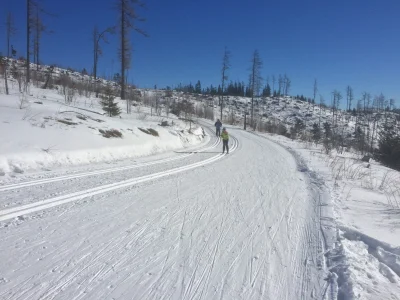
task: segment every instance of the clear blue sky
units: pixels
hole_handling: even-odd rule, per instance
[[[140,87],[175,85],[179,83],[195,83],[199,78],[203,86],[220,82],[220,70],[224,46],[228,47],[232,53],[229,79],[247,82],[251,55],[258,48],[264,63],[262,77],[286,73],[292,80],[291,94],[302,94],[312,97],[314,77],[318,79],[320,92],[329,104],[331,91],[338,88],[344,96],[346,86],[351,84],[358,99],[362,91],[369,91],[374,95],[382,92],[389,98],[400,100],[400,0],[337,0],[333,1],[305,0],[270,1],[264,0],[201,0],[145,0],[148,9],[138,11],[147,21],[138,25],[149,34],[149,39],[132,32],[132,40],[134,51],[130,79]],[[79,69],[92,69],[92,52],[91,33],[94,25],[104,28],[117,23],[117,13],[113,8],[115,0],[40,0],[48,11],[57,14],[57,18],[45,17],[45,22],[54,33],[43,37],[41,57],[44,63],[55,63]],[[7,11],[13,12],[19,32],[11,42],[20,53],[25,49],[25,0],[2,0],[0,16],[3,25]],[[100,58],[99,73],[108,75],[118,72],[117,47],[117,36],[110,38],[110,44],[104,47],[104,56]],[[2,26],[0,34],[0,51],[5,52],[5,31]]]

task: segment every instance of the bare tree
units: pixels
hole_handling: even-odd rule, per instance
[[[389,110],[393,110],[395,107],[395,99],[391,98],[389,104]]]
[[[48,33],[48,34],[52,33],[43,23],[42,19],[41,14],[45,14],[49,16],[55,16],[46,11],[40,6],[39,2],[36,2],[34,6],[33,16],[31,18],[32,25],[31,26],[34,32],[33,41],[33,54],[34,62],[36,65],[36,70],[38,71],[39,69],[40,61],[39,57],[40,53],[40,41],[43,33]]]
[[[272,95],[274,95],[275,91],[275,87],[276,79],[275,75],[272,75],[272,82],[273,86],[272,91]]]
[[[333,111],[333,119],[332,123],[335,124],[337,123],[337,111],[339,108],[340,104],[340,100],[343,98],[340,92],[336,90],[334,90],[333,95],[333,103],[332,107]],[[336,115],[336,120],[335,118]]]
[[[258,50],[255,50],[252,57],[251,64],[250,84],[251,100],[251,125],[255,130],[254,122],[254,96],[258,96],[259,95],[259,91],[261,87],[262,78],[261,75],[262,61],[259,54]]]
[[[283,76],[282,78],[281,74],[279,74],[278,81],[278,86],[279,88],[278,93],[280,97],[283,91]]]
[[[10,12],[7,14],[6,27],[7,46],[7,57],[10,58],[10,43],[11,37],[15,35],[17,30],[16,29],[14,26],[14,22],[12,14]]]
[[[125,71],[130,68],[131,60],[131,44],[129,38],[129,36],[131,29],[146,37],[148,35],[143,31],[134,25],[134,21],[145,21],[137,15],[136,11],[136,7],[145,7],[144,3],[139,0],[117,0],[117,9],[119,13],[120,46],[119,51],[119,55],[121,63],[121,99],[125,101],[125,92],[126,80]],[[129,105],[127,101],[127,112],[129,109]]]
[[[100,45],[100,41],[105,41],[103,42],[108,43],[108,41],[106,38],[106,34],[108,33],[113,34],[115,31],[115,27],[109,27],[104,30],[101,32],[99,32],[97,27],[96,25],[93,31],[93,52],[94,56],[93,75],[94,85],[95,87],[96,97],[98,97],[97,80],[97,70],[98,60],[99,58],[102,54],[102,50]]]
[[[384,109],[385,97],[382,93],[378,96],[375,96],[374,98],[373,105],[377,110],[378,111],[382,111]]]
[[[286,73],[282,78],[282,93],[285,97],[286,85]]]
[[[27,6],[27,22],[26,20],[27,27],[26,56],[26,84],[29,85],[30,81],[30,57],[31,53],[30,49],[31,43],[31,35],[32,31],[35,27],[35,18],[36,20],[35,12],[35,8],[37,13],[38,9],[38,5],[37,1],[33,0],[26,0]]]
[[[10,12],[7,14],[6,27],[7,48],[7,57],[0,58],[0,64],[3,68],[5,84],[5,88],[7,96],[9,94],[8,83],[8,70],[10,54],[10,42],[11,38],[16,32],[16,28],[14,27],[14,23],[13,18],[11,13]]]
[[[289,77],[285,74],[284,77],[284,92],[285,96],[288,96],[290,89],[291,85],[291,81]]]
[[[317,92],[318,92],[317,81],[317,79],[314,80],[313,95],[313,100],[314,104],[315,104]]]
[[[221,73],[222,77],[221,96],[220,94],[221,99],[220,104],[220,119],[222,122],[223,116],[223,103],[224,105],[223,96],[225,88],[225,81],[228,80],[227,71],[229,70],[230,66],[230,58],[231,54],[229,50],[225,47],[223,59]]]
[[[8,62],[8,58],[6,57],[0,57],[0,66],[2,70],[4,75],[5,85],[5,90],[7,95],[9,94],[8,83],[8,78],[7,80],[8,73],[7,75]]]
[[[371,94],[369,93],[366,94],[367,105],[367,109],[369,109],[371,104]]]
[[[354,101],[353,88],[352,90],[351,86],[347,86],[346,91],[347,95],[346,100],[347,98],[347,103],[346,110],[349,111],[351,110],[352,104],[353,99]]]
[[[38,72],[39,68],[39,59],[40,45],[40,41],[42,34],[45,30],[45,27],[40,16],[40,9],[38,3],[35,7],[35,14],[32,21],[34,34],[33,37],[33,60],[36,65],[36,69]]]
[[[319,108],[320,108],[319,115],[319,128],[321,125],[322,109],[323,106],[325,106],[325,102],[323,97],[324,96],[320,95]]]
[[[32,14],[33,8],[36,4],[37,3],[32,0],[27,0],[27,22],[26,20],[27,28],[27,37],[26,48],[27,46],[26,53],[26,81],[28,85],[30,81],[30,39],[32,24]]]
[[[362,94],[363,108],[365,114],[366,108],[366,106],[367,94],[368,93],[364,92]]]

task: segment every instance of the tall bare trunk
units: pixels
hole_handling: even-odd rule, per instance
[[[30,0],[27,0],[27,41],[27,47],[26,52],[27,50],[26,57],[27,61],[26,72],[26,79],[28,85],[30,81],[30,34],[31,30],[30,23],[31,7],[31,3]]]
[[[8,85],[7,73],[8,61],[6,61],[6,63],[4,65],[4,71],[5,85],[6,93],[8,96],[9,92]]]
[[[126,59],[126,36],[125,29],[126,31],[125,20],[125,1],[123,0],[121,2],[121,84],[121,100],[125,100],[125,79]],[[128,102],[127,104],[127,111],[128,109]]]

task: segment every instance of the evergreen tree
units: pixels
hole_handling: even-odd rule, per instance
[[[219,84],[217,92],[219,96],[220,95],[222,94],[222,89],[220,85]]]
[[[262,91],[262,97],[266,97],[266,87],[264,87]]]
[[[267,83],[266,90],[266,97],[271,97],[271,88],[269,84],[270,83]]]
[[[113,77],[113,81],[119,84],[121,83],[121,77],[119,73],[115,73]]]
[[[110,85],[108,85],[105,90],[105,92],[103,96],[101,96],[100,104],[101,104],[103,110],[111,117],[120,115],[121,111],[119,107],[117,102],[115,102],[115,97],[112,89]]]
[[[210,91],[211,95],[216,95],[217,94],[217,90],[216,87],[215,87],[212,85],[211,84]]]
[[[296,119],[295,123],[293,127],[291,127],[291,132],[290,130],[291,138],[294,139],[298,136],[299,132],[300,133],[305,129],[305,125],[303,121],[301,119],[297,118]]]
[[[201,94],[201,84],[199,79],[197,83],[196,83],[194,92],[198,94]]]
[[[332,132],[330,123],[326,122],[323,124],[325,135],[325,139],[330,139],[332,135]]]
[[[368,147],[366,142],[365,135],[364,131],[362,130],[360,126],[357,126],[356,130],[355,131],[355,141],[354,148],[362,153],[364,153],[364,150]]]
[[[190,83],[187,89],[188,94],[189,93],[193,93],[194,92],[194,88],[191,82]]]
[[[324,123],[323,124],[324,130],[324,134],[323,145],[327,154],[328,153],[331,151],[333,145],[332,134],[331,124],[327,122],[326,122]]]
[[[314,123],[313,126],[311,133],[312,133],[312,138],[315,144],[317,145],[318,143],[321,139],[321,130],[318,124],[319,123]]]
[[[395,131],[392,125],[385,124],[379,135],[379,146],[377,156],[380,162],[389,167],[400,171],[400,137]]]
[[[245,93],[245,97],[251,97],[251,93],[252,95],[251,90],[249,87],[248,87],[246,87]]]

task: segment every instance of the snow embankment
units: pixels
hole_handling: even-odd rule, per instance
[[[188,124],[176,119],[168,119],[169,126],[160,126],[161,117],[151,117],[143,112],[139,114],[123,114],[119,117],[110,118],[101,114],[101,108],[87,105],[87,99],[77,99],[73,106],[66,106],[61,96],[51,91],[41,91],[42,95],[38,98],[30,97],[24,99],[18,94],[8,96],[0,95],[0,130],[1,134],[0,153],[0,175],[24,172],[28,170],[51,168],[57,166],[84,164],[145,156],[200,144],[204,140],[205,136],[202,128],[192,124],[190,131]]]
[[[331,198],[329,205],[333,213],[333,221],[329,226],[334,226],[336,231],[336,240],[330,249],[326,249],[327,267],[327,280],[331,282],[331,291],[327,293],[330,297],[324,299],[400,299],[400,173],[387,168],[372,160],[368,162],[362,162],[359,155],[350,152],[325,154],[320,147],[312,144],[294,141],[282,136],[267,135],[273,140],[297,153],[307,163],[308,168],[323,178],[324,189],[328,190]],[[322,225],[327,221],[326,217],[320,221]]]

